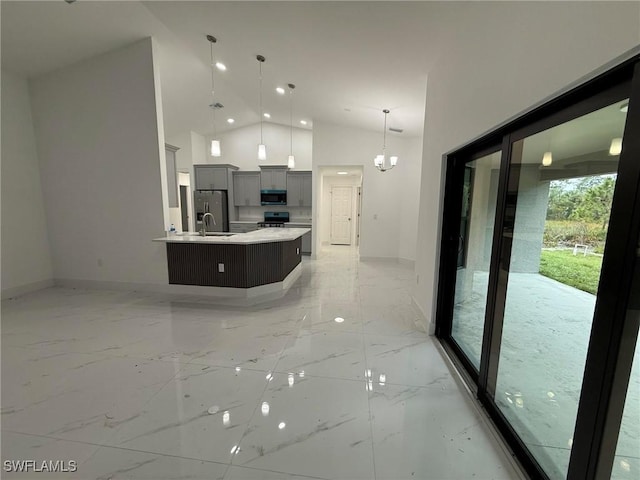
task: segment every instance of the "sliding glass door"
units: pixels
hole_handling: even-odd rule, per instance
[[[592,324],[618,167],[619,147],[624,131],[626,113],[620,108],[629,101],[625,99],[585,115],[514,142],[511,151],[509,183],[511,187],[503,232],[503,250],[509,255],[504,310],[494,402],[544,470],[553,478],[566,478]]]
[[[636,478],[640,473],[638,389],[640,385],[640,370],[632,367],[639,322],[632,289],[640,229],[640,108],[640,58],[634,57],[461,149],[448,155],[441,247],[436,333],[477,391],[477,395],[526,470],[534,477],[559,479]]]

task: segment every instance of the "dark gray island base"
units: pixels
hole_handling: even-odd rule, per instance
[[[293,240],[262,243],[231,244],[227,243],[179,243],[167,242],[166,246],[168,266],[169,283],[177,285],[191,285],[215,287],[250,288],[283,281],[301,263],[301,237]]]
[[[266,228],[246,233],[214,233],[203,236],[193,233],[186,233],[154,239],[155,242],[166,243],[168,281],[167,292],[172,294],[194,296],[208,298],[207,302],[234,305],[250,305],[260,302],[282,297],[301,275],[302,270],[301,245],[303,236],[311,231],[307,228]]]

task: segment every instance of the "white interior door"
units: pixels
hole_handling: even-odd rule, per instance
[[[351,245],[352,208],[352,197],[353,195],[352,186],[333,186],[331,190],[331,244],[346,245]]]

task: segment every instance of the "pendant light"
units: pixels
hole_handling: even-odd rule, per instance
[[[552,146],[551,148],[553,131],[551,129],[547,134],[547,150],[543,154],[541,163],[543,167],[548,167],[552,165],[553,161]]]
[[[620,154],[622,150],[622,138],[613,138],[611,141],[609,151],[609,155],[612,156],[620,155]]]
[[[387,164],[386,153],[386,141],[387,119],[387,115],[390,113],[388,109],[383,109],[384,117],[383,142],[382,153],[378,155],[374,158],[374,166],[382,172],[384,172],[393,168],[397,165],[398,157],[394,155],[389,157],[389,164]]]
[[[220,141],[217,139],[216,130],[215,113],[216,109],[221,107],[222,105],[215,102],[214,68],[215,64],[213,54],[213,44],[217,42],[217,39],[211,35],[205,36],[210,43],[210,57],[211,79],[211,90],[212,102],[210,106],[212,113],[213,138],[211,141],[211,156],[216,157],[221,157],[221,150]]]
[[[292,145],[293,133],[293,100],[292,95],[295,88],[295,84],[288,83],[289,90],[290,102],[290,153],[288,157],[288,161],[287,164],[289,169],[295,168],[295,159],[293,153]]]
[[[258,146],[258,160],[265,161],[267,156],[266,153],[266,146],[263,141],[263,116],[262,93],[262,64],[266,61],[265,57],[261,55],[257,55],[257,59],[259,63],[259,86],[260,108],[260,143]]]

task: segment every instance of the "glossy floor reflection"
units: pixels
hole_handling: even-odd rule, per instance
[[[453,379],[432,339],[418,329],[408,290],[413,278],[413,268],[390,262],[360,262],[353,249],[335,247],[316,261],[305,259],[302,276],[283,299],[251,308],[216,307],[203,303],[170,301],[159,295],[131,292],[88,291],[52,288],[2,303],[2,460],[71,461],[78,462],[76,473],[3,473],[2,478],[139,479],[472,479],[507,479],[519,478],[465,393]]]

